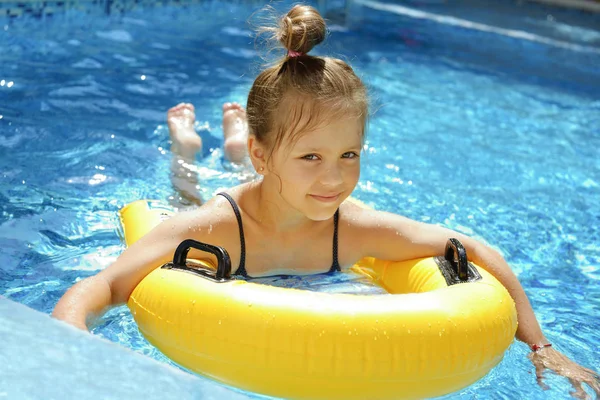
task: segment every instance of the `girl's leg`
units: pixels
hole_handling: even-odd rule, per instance
[[[194,130],[195,114],[193,105],[188,103],[182,103],[168,110],[167,121],[172,145],[171,149],[173,156],[171,167],[171,177],[172,183],[179,196],[176,202],[182,205],[202,205],[202,200],[199,193],[199,182],[194,163],[196,153],[202,150],[202,140]],[[247,156],[247,142],[248,130],[245,111],[242,106],[237,103],[224,103],[223,111],[224,154],[227,159],[235,163],[243,163]]]
[[[171,181],[176,193],[175,198],[172,198],[171,205],[177,208],[181,208],[192,205],[202,205],[202,199],[199,192],[199,186],[198,175],[194,163],[196,153],[200,151],[202,147],[202,141],[200,137],[194,129],[195,113],[193,105],[188,103],[181,103],[167,111],[167,121],[170,137],[172,142],[171,151],[173,155],[171,162]]]
[[[240,164],[244,162],[248,154],[247,149],[248,127],[244,108],[239,103],[225,103],[223,106],[223,122],[224,144],[224,149],[225,157],[232,162]]]
[[[197,152],[201,150],[202,145],[202,141],[200,137],[194,129],[195,115],[194,105],[187,103],[181,103],[167,111],[167,121],[172,145],[171,149],[172,153],[180,157],[189,161],[193,161]]]
[[[199,135],[194,131],[195,113],[193,105],[188,103],[182,103],[168,110],[167,119],[172,145],[171,151],[176,155],[189,161],[193,161],[197,152],[201,151],[202,141]],[[245,110],[239,103],[225,103],[223,106],[223,117],[224,149],[225,157],[232,162],[241,163],[247,155],[247,145],[248,129]]]

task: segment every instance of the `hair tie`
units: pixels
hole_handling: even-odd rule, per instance
[[[301,52],[297,52],[292,50],[288,50],[288,55],[287,53],[288,58],[293,58],[305,55],[305,54]]]

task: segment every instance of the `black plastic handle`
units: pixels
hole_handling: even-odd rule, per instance
[[[460,242],[460,241],[454,238],[450,238],[446,244],[445,253],[445,258],[451,265],[461,282],[462,281],[468,281],[468,260],[466,251],[464,247]]]
[[[218,282],[231,279],[231,261],[228,253],[224,248],[217,246],[204,243],[191,239],[187,239],[180,243],[175,251],[174,255],[172,268],[182,269],[187,271],[194,272]],[[213,254],[216,256],[218,264],[215,276],[208,275],[205,271],[187,267],[186,261],[190,248],[193,248]]]

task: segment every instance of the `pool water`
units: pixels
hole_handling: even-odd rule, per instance
[[[356,1],[345,25],[332,13],[331,36],[317,52],[347,59],[369,87],[374,111],[369,127],[360,182],[353,196],[372,206],[475,236],[500,250],[521,280],[550,341],[575,361],[599,371],[600,363],[595,350],[600,344],[600,72],[600,16],[530,4],[411,2],[402,7],[380,2]],[[48,314],[68,287],[108,266],[122,250],[117,212],[121,206],[141,198],[168,199],[173,193],[169,179],[170,153],[165,121],[166,109],[180,102],[193,102],[205,148],[197,161],[203,198],[240,182],[243,174],[222,161],[221,105],[228,100],[243,103],[262,62],[246,22],[257,6],[212,2],[186,8],[164,7],[131,12],[123,16],[99,17],[71,14],[47,20],[0,21],[0,295]],[[540,390],[524,344],[516,342],[508,351],[503,362],[481,381],[447,398],[565,399],[571,387],[566,379],[548,374],[549,391]],[[126,306],[107,312],[92,332],[162,361],[171,363],[140,336]],[[364,288],[359,281],[322,277],[335,288]],[[322,284],[313,278],[293,279],[293,285]]]

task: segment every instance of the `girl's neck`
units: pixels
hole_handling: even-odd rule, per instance
[[[253,184],[249,191],[251,203],[245,211],[266,230],[275,233],[290,233],[302,231],[309,229],[319,222],[308,218],[302,213],[291,206],[282,198],[278,190],[274,186],[274,182],[264,179]]]

